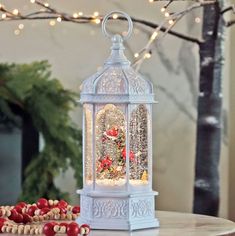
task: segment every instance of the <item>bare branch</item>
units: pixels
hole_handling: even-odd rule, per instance
[[[235,20],[232,20],[225,23],[226,28],[227,27],[233,26],[235,24]]]
[[[233,5],[225,8],[219,13],[222,15],[229,11],[233,11],[234,14],[235,12],[235,4]]]

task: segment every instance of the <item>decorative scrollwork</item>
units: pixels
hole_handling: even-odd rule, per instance
[[[126,218],[128,214],[128,205],[127,200],[119,199],[116,200],[112,199],[95,199],[94,202],[93,210],[93,214],[94,218],[117,218],[115,219],[122,218]]]
[[[138,200],[132,200],[131,203],[131,217],[136,218],[140,218],[149,216],[153,216],[154,213],[153,208],[152,200],[150,199],[142,199]]]

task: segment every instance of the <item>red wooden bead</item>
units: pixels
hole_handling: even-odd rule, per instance
[[[39,209],[35,206],[30,206],[28,210],[27,209],[27,214],[31,216],[35,216],[34,215],[35,210]]]
[[[8,218],[13,221],[15,221],[16,220],[19,213],[14,209],[12,209],[11,212],[11,214]]]
[[[40,215],[43,215],[47,214],[50,210],[50,209],[46,207],[47,208],[42,208],[40,211]]]
[[[63,222],[59,224],[61,226],[65,226],[67,229],[68,223]]]
[[[23,223],[26,224],[32,221],[31,217],[27,214],[22,214],[23,218]]]
[[[70,223],[67,227],[67,235],[70,236],[77,236],[78,235],[80,230],[79,231],[79,227],[77,223],[74,222]]]
[[[14,208],[18,213],[22,213],[22,207],[18,205],[17,204]]]
[[[46,223],[43,228],[43,234],[45,234],[47,236],[53,236],[57,233],[54,231],[54,226],[57,224],[54,222],[48,222],[50,223]]]
[[[7,220],[4,218],[0,218],[0,223],[3,222],[3,223]]]
[[[58,207],[61,208],[65,208],[69,205],[68,204],[66,201],[62,200],[60,200],[58,204]]]
[[[90,231],[90,227],[90,226],[86,224],[83,224],[79,227],[82,228],[88,228],[89,230],[87,233],[86,231],[86,235],[88,235]]]
[[[80,206],[75,206],[72,208],[72,212],[75,214],[81,213],[80,212]]]
[[[38,203],[36,203],[39,209],[45,208],[49,206],[47,199],[43,198],[41,198],[36,202]]]
[[[14,221],[14,222],[19,223],[23,223],[23,215],[18,213]]]
[[[2,227],[4,226],[4,222],[1,222],[0,220],[0,233],[2,233]]]
[[[24,202],[19,202],[19,204],[18,202],[16,206],[20,206],[22,208],[26,207],[28,205]]]

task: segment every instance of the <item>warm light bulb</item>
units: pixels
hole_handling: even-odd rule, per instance
[[[92,14],[96,17],[99,16],[99,12],[96,11]]]
[[[201,22],[201,18],[200,17],[196,17],[195,20],[196,23],[200,23]]]
[[[73,18],[78,18],[79,15],[77,13],[73,13]]]
[[[46,7],[49,7],[49,3],[44,3],[45,8]]]
[[[60,18],[59,16],[57,19],[57,22],[61,22],[62,20],[61,16]]]
[[[98,24],[100,24],[101,20],[97,18],[96,20],[95,18],[95,23]]]
[[[4,5],[0,4],[0,8],[1,10],[3,6]]]
[[[22,30],[24,28],[24,24],[20,24],[19,23],[18,28]]]
[[[165,14],[165,17],[169,17],[170,16],[169,12],[165,12],[164,16]]]
[[[83,16],[83,12],[79,12],[78,14],[79,16]]]
[[[175,24],[174,23],[174,19],[173,21],[172,19],[167,22],[171,25]]]
[[[134,56],[135,58],[139,57],[139,53],[135,53]]]
[[[18,29],[17,28],[14,32],[15,35],[19,35],[20,34],[20,30]]]
[[[150,3],[154,2],[154,0],[149,0]]]
[[[153,40],[157,37],[158,33],[158,32],[155,31],[152,35],[151,38],[151,40]]]
[[[50,26],[55,26],[56,22],[55,20],[52,20],[49,22]]]
[[[6,13],[3,13],[1,17],[3,18],[1,19],[5,19],[7,17]]]
[[[163,6],[161,9],[161,12],[165,12],[166,10],[165,6],[164,8]]]
[[[19,14],[19,10],[17,9],[15,9],[11,12],[15,15],[18,15]]]
[[[147,59],[151,58],[151,54],[148,52],[149,53],[145,53],[144,58],[148,58]]]
[[[35,3],[35,0],[30,0],[31,3]]]
[[[117,19],[118,18],[118,14],[114,14],[112,15],[113,19]]]

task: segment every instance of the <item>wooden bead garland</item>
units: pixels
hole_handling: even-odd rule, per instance
[[[33,234],[38,235],[44,234],[47,236],[53,236],[56,234],[66,234],[69,236],[88,235],[90,231],[89,225],[84,224],[79,227],[78,223],[72,222],[70,223],[66,222],[51,222],[51,220],[61,220],[72,221],[76,219],[80,213],[80,207],[68,205],[68,203],[63,200],[48,200],[41,198],[34,204],[27,204],[23,202],[18,203],[16,206],[0,206],[0,233],[18,234],[33,235]],[[40,225],[41,221],[45,223],[44,225]]]

